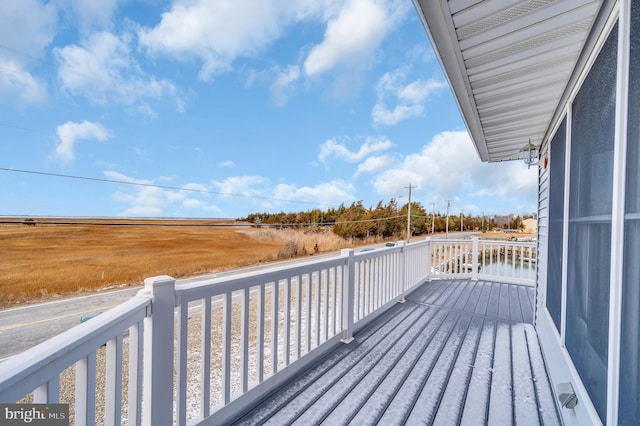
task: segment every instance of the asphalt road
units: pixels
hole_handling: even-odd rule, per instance
[[[44,341],[80,323],[81,317],[105,311],[133,297],[143,287],[139,286],[122,289],[95,293],[82,296],[0,310],[0,361],[15,355]],[[184,284],[214,277],[227,276],[251,271],[282,264],[308,261],[308,258],[262,265],[177,280],[178,283]],[[313,259],[334,257],[337,253],[313,256]]]
[[[104,311],[133,297],[141,287],[118,290],[102,292],[84,296],[61,299],[49,302],[22,306],[8,309],[0,310],[0,359],[4,359],[21,352],[58,334],[78,324],[82,315],[89,315]]]
[[[101,312],[122,303],[135,295],[143,287],[129,287],[124,289],[100,292],[82,296],[0,310],[0,361],[17,354],[79,324],[81,317]],[[256,266],[212,274],[204,275],[178,280],[177,283],[187,283],[218,276],[226,276],[261,269],[278,264],[294,263],[308,261],[309,257],[287,261]],[[474,232],[449,232],[449,238],[458,238],[472,236]],[[329,253],[312,257],[316,258],[327,258],[335,256],[340,253]],[[376,244],[370,248],[381,248],[384,244]],[[445,239],[445,235],[436,235],[436,239]],[[362,250],[361,246],[355,250]]]

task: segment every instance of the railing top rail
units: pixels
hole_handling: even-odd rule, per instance
[[[121,334],[134,324],[142,320],[147,314],[147,307],[151,305],[152,297],[136,296],[131,299],[106,311],[101,314],[23,352],[19,355],[2,362],[0,370],[0,402],[14,402],[30,392],[45,381],[49,380],[52,375],[58,374],[111,339]]]
[[[467,237],[465,238],[459,238],[439,239],[441,238],[433,239],[432,238],[431,243],[435,245],[452,244],[472,244],[474,240],[477,240],[482,241],[482,239],[475,237]]]
[[[495,240],[487,239],[479,239],[479,244],[483,244],[485,245],[490,244],[510,246],[534,247],[538,244],[534,241],[525,241],[505,240],[493,239]]]
[[[200,299],[204,297],[213,297],[250,287],[264,283],[275,282],[297,275],[302,275],[324,269],[335,267],[343,266],[345,261],[345,257],[338,253],[335,257],[319,259],[313,259],[297,264],[286,264],[269,267],[256,271],[250,271],[228,276],[218,277],[203,280],[184,284],[176,284],[176,297],[177,303],[190,301]]]
[[[479,244],[489,244],[500,245],[513,246],[536,247],[536,241],[521,241],[501,239],[496,239],[484,238],[477,237]],[[473,242],[473,238],[451,238],[447,239],[432,239],[431,243],[435,245],[454,244],[470,244]]]
[[[342,252],[330,258],[310,259],[300,263],[292,264],[288,263],[272,266],[268,266],[258,271],[249,271],[229,276],[211,278],[184,284],[176,284],[176,305],[208,297],[215,297],[229,292],[236,291],[264,283],[274,282],[298,275],[303,275],[323,269],[342,266],[346,263],[346,255]],[[363,252],[354,251],[354,257],[363,259],[375,257],[401,250],[404,247],[408,248],[427,244],[426,239],[408,244],[399,244],[393,247],[382,247],[374,250]]]

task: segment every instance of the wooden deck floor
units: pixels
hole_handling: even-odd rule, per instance
[[[406,424],[465,425],[561,425],[535,331],[532,325],[534,288],[498,283],[451,280],[426,283],[414,292],[404,304],[398,304],[357,334],[354,341],[337,349],[324,359],[280,389],[240,420],[236,424],[303,425],[327,424],[382,425]]]

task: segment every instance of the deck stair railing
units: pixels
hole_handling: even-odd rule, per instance
[[[100,423],[112,425],[218,424],[238,417],[247,407],[340,344],[350,342],[355,332],[396,303],[404,301],[405,295],[430,278],[470,277],[484,280],[483,266],[499,259],[498,253],[518,262],[532,262],[535,245],[518,243],[492,243],[476,240],[425,240],[369,251],[344,250],[336,257],[315,259],[181,285],[169,276],[148,278],[136,297],[0,364],[0,402],[69,403],[74,425]],[[461,266],[471,262],[471,272]],[[66,378],[70,375],[74,377],[70,386]]]

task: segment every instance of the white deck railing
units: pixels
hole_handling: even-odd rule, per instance
[[[135,297],[90,320],[64,332],[0,364],[0,403],[14,403],[26,398],[29,402],[40,403],[73,402],[75,425],[95,424],[97,417],[105,424],[119,424],[124,412],[130,424],[141,424],[142,374],[143,321],[151,314],[151,297]],[[123,342],[126,336],[128,343],[127,369],[123,371]],[[66,385],[72,389],[61,389],[61,379],[62,375],[76,377]],[[127,382],[127,393],[123,392],[123,376]],[[102,402],[102,407],[96,407],[97,400]],[[101,360],[101,367],[97,362],[99,352]],[[98,386],[98,372],[102,372]]]
[[[534,286],[536,281],[536,242],[496,240],[481,240],[477,238],[467,239],[435,240],[431,241],[431,260],[433,267],[433,273],[436,278],[463,278],[499,281]]]
[[[534,283],[535,271],[526,276],[514,276],[505,265],[534,264],[536,246],[531,243],[486,242],[475,240],[427,240],[364,252],[344,250],[337,257],[312,260],[188,284],[178,284],[169,276],[149,278],[135,298],[0,364],[0,402],[32,401],[69,403],[76,424],[83,425],[95,422],[117,425],[122,423],[156,425],[217,424],[235,418],[251,404],[343,342],[351,342],[353,334],[429,278],[505,279],[511,282]],[[70,368],[75,372],[74,391],[61,397],[61,378]]]

